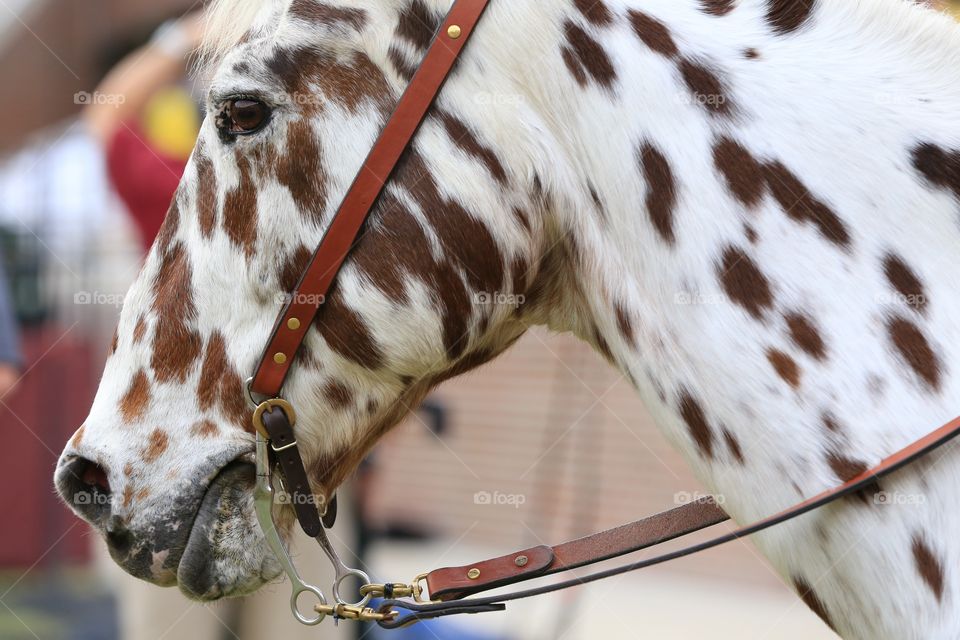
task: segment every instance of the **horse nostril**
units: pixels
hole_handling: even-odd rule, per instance
[[[99,489],[108,493],[110,492],[110,487],[106,472],[101,466],[88,460],[83,460],[86,464],[82,471],[81,480],[85,485]]]
[[[57,488],[63,499],[84,518],[92,522],[102,522],[110,513],[111,494],[107,471],[102,466],[86,458],[77,457],[70,460],[59,469],[56,476]]]

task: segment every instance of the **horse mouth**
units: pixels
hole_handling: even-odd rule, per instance
[[[181,557],[177,567],[177,583],[183,593],[193,599],[205,601],[250,593],[267,581],[280,574],[279,564],[267,550],[253,509],[253,492],[256,476],[255,466],[248,461],[236,460],[225,465],[210,482],[200,502]]]

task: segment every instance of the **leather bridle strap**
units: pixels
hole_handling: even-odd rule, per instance
[[[960,418],[957,418],[885,459],[877,465],[845,483],[753,524],[690,546],[656,556],[551,585],[487,597],[461,599],[464,595],[546,575],[550,570],[540,569],[529,574],[503,575],[503,579],[492,579],[488,585],[463,588],[463,577],[472,582],[467,574],[471,569],[483,566],[490,571],[502,571],[501,563],[494,560],[458,568],[437,570],[427,575],[428,584],[452,600],[443,602],[419,603],[396,599],[384,600],[379,608],[381,612],[406,610],[412,612],[405,616],[394,616],[378,623],[385,628],[397,628],[417,621],[461,613],[475,613],[502,610],[506,602],[523,599],[574,587],[681,558],[760,532],[868,488],[879,480],[930,453],[960,435]],[[583,539],[587,548],[581,560],[593,555],[585,562],[572,565],[580,566],[610,558],[609,549],[594,545],[591,540],[604,540],[609,531]],[[560,557],[561,564],[566,548],[574,542],[552,548],[544,547]],[[516,558],[528,552],[520,552],[502,558],[511,558],[516,564]]]
[[[400,158],[419,128],[486,8],[490,0],[456,0],[413,78],[356,177],[277,322],[267,347],[263,353],[250,387],[253,392],[268,398],[278,398],[290,368],[338,272],[356,240],[362,226],[389,179]]]
[[[431,599],[444,601],[457,600],[475,593],[592,564],[647,548],[728,520],[729,516],[716,503],[713,497],[706,497],[670,510],[618,527],[610,529],[552,547],[541,545],[511,554],[461,567],[439,569],[429,573],[425,578]]]

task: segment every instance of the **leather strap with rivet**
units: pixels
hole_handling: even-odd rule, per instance
[[[757,522],[680,549],[554,584],[486,597],[464,597],[488,589],[537,578],[561,570],[595,563],[679,537],[725,520],[725,515],[710,497],[664,513],[572,542],[552,547],[538,547],[495,559],[454,568],[439,569],[420,577],[427,580],[433,601],[388,599],[381,602],[379,610],[398,614],[378,622],[383,628],[398,628],[418,621],[463,613],[479,613],[503,609],[506,603],[574,587],[656,565],[703,551],[758,533],[869,488],[878,481],[940,448],[960,435],[960,417],[898,451],[875,466],[844,483]],[[399,616],[401,610],[409,611],[408,615]]]
[[[252,391],[268,398],[278,397],[293,361],[349,252],[355,243],[362,226],[387,183],[400,158],[411,142],[468,41],[490,0],[456,0],[417,71],[362,166],[275,325],[267,347],[262,355],[251,385]]]
[[[432,599],[444,601],[459,599],[475,593],[584,566],[644,549],[728,520],[728,516],[710,496],[670,510],[621,526],[552,547],[541,545],[504,556],[460,567],[439,569],[429,573],[425,579]]]

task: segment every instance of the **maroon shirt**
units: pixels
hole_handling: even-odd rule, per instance
[[[165,154],[151,147],[136,124],[120,126],[110,142],[107,151],[107,170],[111,183],[132,216],[140,232],[145,249],[149,249],[159,231],[186,165],[186,161]]]

